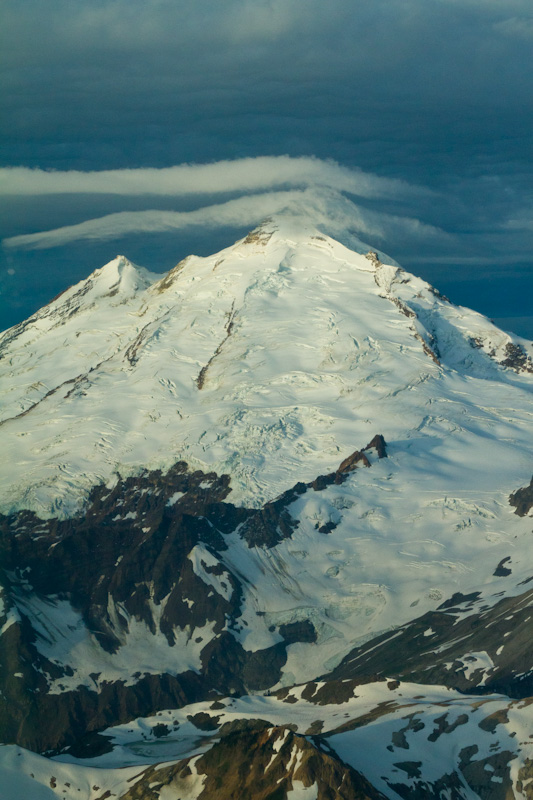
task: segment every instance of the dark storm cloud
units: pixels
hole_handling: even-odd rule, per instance
[[[441,284],[485,280],[525,281],[530,267],[533,210],[531,152],[533,77],[533,12],[530,0],[375,0],[369,3],[340,0],[240,0],[184,2],[180,0],[93,0],[87,4],[60,0],[5,0],[3,10],[3,165],[79,171],[158,167],[262,156],[317,156],[379,176],[433,189],[433,194],[366,198],[365,219],[382,214],[389,220],[418,220],[421,225],[383,224],[380,245],[408,267]],[[32,216],[29,196],[25,216],[4,229],[4,236],[22,236],[122,213],[151,210],[185,212],[197,209],[115,198],[117,202],[79,195],[49,204],[49,211]],[[446,230],[449,238],[424,234],[431,228]]]
[[[453,144],[476,126],[498,134],[500,113],[513,113],[516,132],[531,98],[530,41],[521,34],[531,16],[530,3],[508,2],[503,10],[495,3],[457,3],[432,0],[375,0],[371,4],[333,0],[326,5],[314,0],[227,2],[95,2],[83,4],[54,0],[46,4],[29,1],[6,4],[5,21],[6,94],[10,121],[6,158],[17,164],[17,151],[33,152],[33,165],[91,168],[130,166],[129,158],[143,159],[136,166],[158,165],[243,155],[239,148],[254,148],[253,156],[259,152],[251,138],[264,125],[276,153],[280,153],[280,139],[323,156],[324,148],[351,136],[399,144],[405,149],[434,133],[438,145],[444,123]],[[341,122],[349,120],[348,131]]]

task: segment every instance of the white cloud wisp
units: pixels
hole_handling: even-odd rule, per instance
[[[118,212],[72,225],[40,232],[15,236],[4,240],[4,245],[9,248],[34,249],[43,249],[61,246],[82,240],[105,240],[133,234],[149,234],[183,230],[196,227],[215,228],[225,227],[234,228],[250,227],[279,212],[286,211],[295,215],[309,217],[327,233],[343,239],[343,235],[365,236],[382,240],[392,231],[397,233],[402,230],[426,239],[445,236],[443,231],[411,218],[369,211],[353,203],[336,190],[325,188],[311,188],[301,191],[271,192],[244,196],[225,202],[183,212],[152,210]]]
[[[61,194],[146,195],[171,196],[263,191],[285,186],[301,188],[314,185],[325,186],[367,198],[427,195],[430,191],[400,180],[384,178],[358,169],[351,169],[330,160],[326,161],[311,157],[266,156],[223,161],[207,164],[183,164],[161,169],[151,168],[124,169],[86,172],[78,171],[48,171],[23,167],[0,168],[0,195],[31,196]]]

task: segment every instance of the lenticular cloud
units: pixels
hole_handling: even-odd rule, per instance
[[[311,212],[316,219],[325,218],[333,235],[338,235],[348,228],[360,235],[383,236],[386,215],[377,215],[352,202],[346,195],[356,198],[406,198],[429,192],[418,187],[311,157],[280,156],[251,158],[205,164],[185,164],[163,169],[132,169],[91,172],[51,172],[20,167],[0,170],[3,195],[27,196],[91,194],[98,195],[167,197],[210,196],[211,202],[199,208],[183,211],[148,209],[118,212],[89,219],[76,224],[37,232],[33,231],[5,239],[4,245],[11,248],[40,249],[60,246],[79,240],[105,240],[138,233],[159,233],[201,226],[210,228],[251,226],[268,216],[288,209],[294,213],[307,214]],[[389,217],[388,225],[412,225],[414,221]],[[217,203],[211,203],[216,194],[227,195]],[[239,195],[226,200],[228,194]],[[335,229],[331,230],[332,219]]]
[[[258,192],[283,187],[323,186],[365,197],[386,197],[419,194],[426,191],[399,180],[389,179],[342,166],[333,161],[325,161],[310,157],[292,158],[288,156],[248,158],[204,164],[185,164],[160,169],[144,168],[85,172],[77,171],[49,171],[21,167],[0,169],[0,194],[7,195],[79,194],[84,193],[125,195],[152,195],[171,196],[207,194],[226,192]]]
[[[207,229],[252,227],[272,215],[283,212],[302,217],[311,217],[328,233],[350,241],[353,235],[382,240],[392,231],[409,230],[422,238],[440,236],[444,233],[438,229],[411,218],[373,212],[354,203],[337,190],[320,187],[311,187],[302,191],[266,192],[259,194],[242,196],[232,200],[206,206],[190,211],[173,211],[157,210],[127,211],[110,214],[72,225],[45,231],[15,236],[4,240],[4,246],[11,248],[30,249],[42,249],[58,247],[82,240],[108,240],[128,235],[163,233],[201,227]]]

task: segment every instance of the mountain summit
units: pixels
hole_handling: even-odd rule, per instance
[[[0,717],[6,776],[14,753],[23,752],[25,771],[61,797],[94,797],[81,789],[87,756],[93,768],[108,768],[105,788],[121,797],[220,799],[221,764],[227,757],[246,766],[225,778],[229,797],[327,798],[343,781],[349,789],[338,797],[475,797],[528,797],[533,746],[519,745],[515,735],[532,721],[526,698],[533,694],[530,615],[531,486],[533,345],[502,331],[479,313],[454,305],[434,288],[360,242],[351,250],[299,217],[283,214],[262,224],[239,242],[209,258],[188,257],[162,277],[118,257],[0,338],[1,423],[0,539],[3,595]],[[135,788],[127,788],[125,767],[135,764]],[[365,746],[380,750],[369,768]],[[53,762],[15,747],[56,755]],[[23,785],[11,776],[14,799]],[[154,763],[163,782],[154,790]],[[256,783],[241,783],[248,768]]]
[[[484,433],[491,427],[490,415],[470,426],[463,410],[483,397],[510,429],[497,438],[512,440],[514,397],[520,417],[522,387],[530,385],[532,344],[504,333],[479,314],[451,304],[424,281],[381,261],[376,252],[355,253],[294,217],[279,217],[261,226],[233,246],[209,258],[188,257],[162,278],[135,266],[120,256],[70,289],[25,322],[6,332],[0,340],[4,458],[0,495],[0,507],[7,512],[27,507],[42,515],[68,517],[82,508],[93,485],[146,468],[168,468],[181,457],[193,466],[231,475],[232,501],[247,506],[271,500],[299,479],[312,479],[321,469],[333,469],[352,443],[366,442],[379,429],[388,441],[417,438],[444,441],[443,433],[464,426],[472,449],[483,448]],[[503,445],[498,457],[507,472],[510,451],[517,481],[521,474],[513,448]]]

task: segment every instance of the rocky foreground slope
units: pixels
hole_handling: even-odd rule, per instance
[[[283,798],[533,798],[532,626],[532,344],[505,333],[477,313],[454,305],[425,283],[362,246],[355,253],[303,221],[287,216],[271,220],[233,246],[210,258],[191,257],[161,278],[118,258],[0,337],[2,475],[0,485],[0,631],[0,759],[8,798]]]

